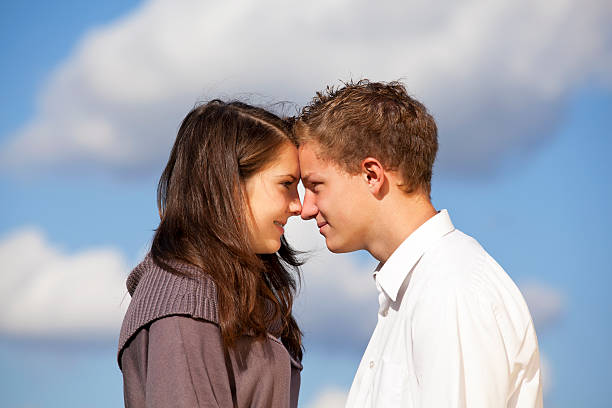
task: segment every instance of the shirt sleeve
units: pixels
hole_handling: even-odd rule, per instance
[[[413,342],[412,353],[418,391],[415,402],[418,407],[468,407],[473,408],[506,407],[510,382],[510,366],[504,341],[504,325],[497,322],[499,317],[487,296],[468,282],[462,282],[457,284],[447,283],[427,291],[415,309],[411,326]]]
[[[232,399],[219,328],[212,323],[183,316],[170,316],[158,320],[140,330],[124,350],[121,357],[124,382],[124,395],[126,407],[145,407],[149,408],[174,407],[232,407]]]

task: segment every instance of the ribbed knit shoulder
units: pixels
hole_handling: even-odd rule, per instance
[[[185,315],[209,321],[218,325],[218,307],[216,286],[213,280],[196,267],[185,263],[171,263],[172,267],[191,276],[201,276],[198,278],[178,275],[161,268],[155,264],[149,253],[145,258],[129,275],[126,284],[128,290],[132,298],[124,319],[120,333],[118,348],[118,361],[121,368],[121,356],[122,350],[139,329],[157,319],[172,315]]]

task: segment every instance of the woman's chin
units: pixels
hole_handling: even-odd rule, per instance
[[[256,248],[256,253],[261,255],[266,254],[272,254],[277,252],[280,248],[281,247],[280,238],[279,239],[273,240],[269,240],[263,243],[262,244],[259,248]]]

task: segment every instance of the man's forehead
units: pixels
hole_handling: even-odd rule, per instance
[[[315,142],[308,142],[308,143],[300,145],[298,152],[300,160],[300,163],[304,162],[310,167],[324,167],[328,165],[327,161],[322,158],[321,153],[320,146]]]
[[[311,179],[323,177],[327,171],[329,167],[329,163],[326,162],[314,157],[310,157],[307,159],[300,159],[300,169],[301,177],[303,181],[307,181]]]
[[[306,142],[299,145],[298,150],[299,154],[302,155],[306,154],[311,155],[311,154],[316,156],[316,154],[320,148],[316,142],[308,141],[310,142]]]
[[[332,177],[336,174],[344,174],[343,170],[338,165],[334,164],[331,160],[321,157],[319,144],[315,142],[309,142],[300,146],[299,151],[301,177],[302,181],[306,182],[312,179],[316,179],[319,181]]]

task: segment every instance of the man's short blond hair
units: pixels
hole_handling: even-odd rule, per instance
[[[309,105],[303,108],[293,127],[296,139],[301,145],[313,141],[320,146],[318,153],[321,158],[332,162],[350,174],[359,174],[362,160],[368,157],[373,157],[380,161],[386,170],[399,171],[403,181],[401,188],[407,192],[421,190],[426,194],[430,195],[433,166],[438,148],[437,135],[437,128],[434,120],[423,104],[409,96],[403,84],[399,82],[382,83],[365,80],[350,82],[339,88],[328,87],[324,92],[318,92]]]

